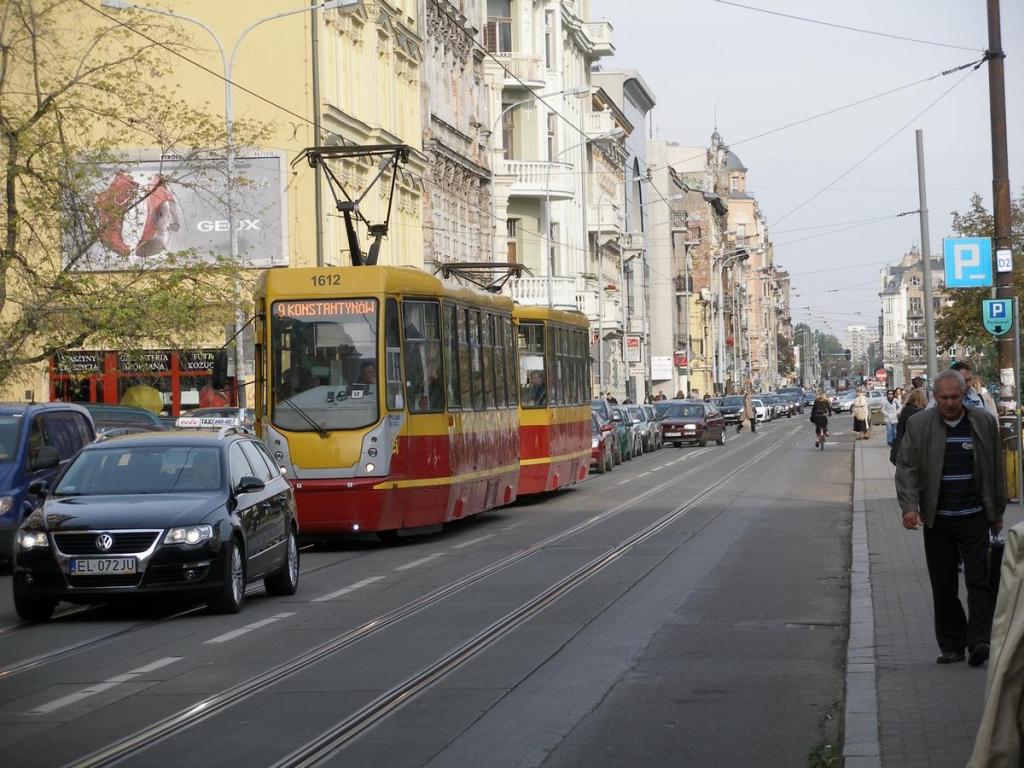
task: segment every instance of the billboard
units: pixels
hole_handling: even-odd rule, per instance
[[[641,338],[637,335],[626,335],[626,357],[625,359],[627,363],[640,363],[642,360],[641,345]]]
[[[234,179],[229,200],[225,157],[208,156],[193,158],[140,152],[113,163],[100,165],[89,183],[93,185],[75,200],[64,256],[67,268],[82,271],[123,271],[144,266],[158,267],[172,255],[188,253],[195,258],[231,257],[231,228],[237,233],[237,250],[241,266],[255,268],[288,265],[284,158],[282,153],[243,151],[234,161]]]

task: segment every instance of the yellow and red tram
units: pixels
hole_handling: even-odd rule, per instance
[[[257,378],[256,401],[257,427],[294,486],[302,534],[321,535],[425,530],[514,501],[526,471],[525,492],[547,491],[581,479],[587,473],[590,433],[574,426],[579,406],[562,403],[583,401],[585,367],[578,361],[585,347],[575,338],[584,319],[574,313],[521,312],[508,297],[448,285],[416,268],[364,266],[337,268],[292,268],[267,271],[258,281],[256,293]],[[530,356],[527,369],[553,378],[545,386],[550,407],[520,409],[522,363],[516,349],[522,347],[524,324],[530,334],[538,328],[543,342],[543,365]],[[525,467],[519,463],[523,445],[530,451]],[[572,462],[582,455],[583,475]],[[524,433],[521,421],[531,422]]]
[[[520,459],[519,496],[548,492],[583,480],[589,472],[591,448],[591,425],[589,368],[588,321],[583,314],[542,307],[516,305],[513,314],[517,328],[521,388],[519,413]]]

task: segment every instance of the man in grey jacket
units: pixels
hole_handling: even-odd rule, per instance
[[[998,422],[985,409],[965,408],[966,381],[957,370],[940,372],[934,383],[935,408],[925,410],[909,418],[897,457],[896,488],[905,528],[913,530],[924,523],[924,546],[933,595],[935,631],[941,653],[937,661],[944,664],[963,661],[965,647],[970,650],[969,664],[979,667],[988,657],[994,602],[988,570],[988,533],[1000,530],[1006,502],[1005,473]],[[967,617],[959,599],[958,563],[962,554],[968,601]]]

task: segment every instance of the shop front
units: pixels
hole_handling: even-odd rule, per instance
[[[132,405],[145,408],[165,416],[178,416],[182,411],[205,406],[236,405],[234,379],[227,378],[222,389],[214,389],[213,375],[217,350],[172,351],[166,350],[145,350],[132,352],[88,351],[72,351],[56,354],[49,362],[50,401],[57,401]]]

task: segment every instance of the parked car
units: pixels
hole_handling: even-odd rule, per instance
[[[635,405],[631,404],[626,407],[637,426],[641,436],[642,448],[643,453],[652,452],[655,448],[655,432],[657,429],[657,423],[648,420],[647,414],[642,406],[637,404]]]
[[[744,400],[743,396],[735,395],[731,395],[720,399],[720,403],[718,407],[727,424],[731,423],[735,424],[741,421],[744,405]]]
[[[866,392],[869,402],[869,411],[880,411],[885,400],[885,390],[877,389],[871,389]]]
[[[614,465],[614,445],[615,435],[613,430],[602,430],[602,424],[596,414],[592,413],[592,441],[591,464],[598,474],[602,474],[612,469]]]
[[[610,409],[611,405],[608,401],[602,398],[591,399],[591,406],[593,411],[603,423],[607,423],[611,421],[611,413]]]
[[[82,405],[89,413],[92,418],[96,431],[100,435],[111,433],[124,434],[126,429],[133,429],[137,431],[164,431],[165,426],[159,415],[145,409],[127,406],[101,404],[83,403]]]
[[[41,501],[29,489],[35,483],[52,481],[82,448],[95,440],[95,429],[88,411],[76,404],[62,403],[0,404],[0,560],[11,560],[16,531],[23,521],[30,516]]]
[[[851,413],[853,400],[856,398],[856,390],[851,390],[840,395],[836,404],[833,409],[834,410],[839,413]]]
[[[662,446],[660,422],[660,418],[657,413],[657,410],[653,404],[645,404],[642,407],[652,428],[652,432],[654,436],[654,448],[659,450]]]
[[[679,447],[685,442],[696,443],[702,447],[706,446],[709,440],[715,440],[718,445],[724,445],[726,437],[725,421],[721,413],[713,403],[694,401],[670,401],[664,411],[661,422],[664,443],[669,442]]]
[[[623,450],[624,444],[621,435],[623,426],[613,420],[610,403],[603,399],[595,399],[591,401],[592,414],[598,418],[602,431],[613,434],[613,465],[620,465],[623,460]]]
[[[770,420],[774,420],[785,416],[785,408],[779,397],[770,393],[764,393],[761,397],[770,410]]]
[[[623,411],[620,405],[611,404],[610,409],[611,417],[618,436],[619,462],[633,459],[634,453],[632,447],[635,442],[631,425],[627,420],[628,416]]]
[[[643,443],[642,426],[635,419],[628,406],[618,406],[622,415],[624,423],[629,433],[630,451],[629,459],[643,454]]]
[[[804,406],[802,396],[795,393],[783,393],[779,395],[789,404],[791,414],[802,414],[804,410]]]
[[[74,458],[51,487],[47,480],[33,481],[29,492],[46,498],[17,531],[13,585],[15,609],[24,620],[48,621],[59,599],[82,603],[106,602],[125,595],[190,594],[217,612],[234,613],[241,609],[247,584],[262,578],[268,594],[291,595],[297,590],[299,571],[298,533],[293,491],[265,446],[239,429],[216,432],[161,432],[114,438],[89,445]]]

